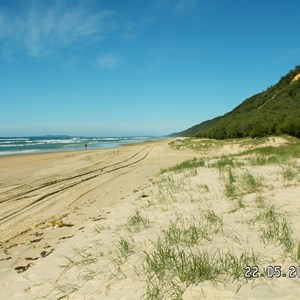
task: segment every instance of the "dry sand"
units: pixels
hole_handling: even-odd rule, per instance
[[[74,152],[0,157],[0,202],[1,252],[0,299],[156,299],[153,292],[156,287],[164,299],[175,299],[174,291],[178,292],[184,300],[213,299],[297,299],[300,292],[300,278],[261,278],[245,280],[242,273],[236,278],[229,274],[233,270],[231,265],[215,281],[209,280],[186,284],[173,275],[174,264],[168,267],[161,279],[149,269],[145,260],[156,252],[159,238],[164,242],[164,234],[173,222],[178,228],[187,229],[194,225],[207,234],[192,242],[184,236],[178,237],[177,245],[170,244],[171,249],[177,246],[188,255],[196,255],[200,251],[206,251],[215,258],[214,264],[220,263],[216,253],[240,259],[249,252],[257,254],[260,268],[279,265],[287,275],[289,266],[300,265],[296,258],[297,244],[300,240],[299,161],[293,161],[293,165],[276,165],[252,166],[245,156],[234,158],[236,166],[232,171],[237,198],[223,192],[229,179],[229,170],[216,167],[221,155],[240,152],[254,146],[248,144],[232,143],[211,149],[206,147],[196,152],[185,146],[176,150],[169,146],[169,139],[114,149]],[[290,248],[277,240],[266,242],[261,238],[262,230],[270,230],[265,222],[266,214],[273,204],[280,227],[285,219],[287,227],[292,229],[291,238],[293,244]],[[159,175],[161,169],[194,157],[206,157],[204,165],[177,173],[172,171]],[[277,146],[287,142],[283,139],[271,139],[264,144]],[[245,181],[252,176],[259,184],[252,186]],[[215,217],[216,223],[208,223],[208,214]],[[145,223],[133,222],[138,215]],[[284,176],[289,171],[294,175],[287,180]],[[63,223],[50,223],[61,218]],[[175,143],[184,145],[184,140]],[[65,226],[53,228],[55,224]]]
[[[57,259],[67,255],[71,245],[81,245],[81,234],[86,230],[86,226],[106,217],[116,204],[130,195],[149,185],[151,179],[163,168],[192,157],[192,153],[180,153],[169,148],[167,140],[112,149],[88,151],[6,156],[0,157],[0,219],[1,235],[0,240],[1,252],[0,299],[7,299],[18,297],[25,299],[24,288],[35,284],[32,278],[26,279],[29,273],[40,280],[51,280],[51,276],[47,277],[55,266]],[[54,230],[50,222],[61,218],[67,226]],[[21,274],[16,273],[15,268],[29,266],[29,270]]]

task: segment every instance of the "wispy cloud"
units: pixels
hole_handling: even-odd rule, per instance
[[[120,57],[118,55],[114,54],[107,54],[105,55],[101,55],[95,64],[92,65],[100,67],[104,69],[112,70],[118,67],[121,61]]]
[[[177,11],[191,10],[195,8],[199,1],[200,0],[177,0],[177,2],[175,4],[174,9]]]
[[[103,40],[115,29],[117,25],[115,19],[116,15],[113,11],[103,10],[99,10],[94,11],[86,2],[70,2],[52,1],[50,6],[47,1],[27,1],[22,3],[25,8],[21,9],[21,5],[14,10],[5,9],[0,9],[0,38],[3,46],[2,51],[24,51],[31,56],[40,57],[55,53],[62,47],[67,47],[79,43],[92,43]]]
[[[168,9],[174,12],[181,12],[193,10],[198,4],[199,2],[199,0],[157,0],[157,3],[159,7]]]

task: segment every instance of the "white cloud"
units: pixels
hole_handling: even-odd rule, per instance
[[[115,54],[108,54],[100,56],[96,64],[95,65],[100,67],[106,69],[112,70],[118,67],[121,61],[119,56]]]
[[[23,3],[25,8],[23,11],[17,7],[16,11],[5,11],[0,9],[0,38],[3,44],[12,51],[20,51],[25,50],[28,55],[40,57],[55,53],[62,47],[67,47],[76,43],[93,43],[103,39],[116,28],[115,13],[107,10],[94,10],[85,3],[89,2],[51,2],[39,1],[28,1]]]

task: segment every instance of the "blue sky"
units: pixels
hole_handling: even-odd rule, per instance
[[[300,1],[296,0],[140,0],[29,1],[0,0],[0,101],[1,107],[0,136],[18,136],[52,134],[62,134],[96,136],[147,135],[162,135],[183,130],[203,121],[226,113],[248,97],[265,89],[276,82],[291,69],[300,64]]]

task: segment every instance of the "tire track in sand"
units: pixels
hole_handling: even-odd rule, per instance
[[[15,210],[3,212],[1,207],[2,216],[0,218],[0,225],[5,223],[24,214],[42,204],[50,197],[65,191],[80,184],[91,180],[101,175],[107,174],[125,168],[129,167],[143,160],[148,156],[152,149],[148,149],[151,146],[147,146],[132,154],[131,156],[113,164],[108,165],[98,168],[101,163],[79,170],[83,173],[72,176],[50,181],[45,183],[33,189],[31,184],[28,184],[28,191],[20,192],[17,196],[11,195],[0,204],[8,204],[7,202],[27,199],[31,199],[32,201],[24,203],[20,203],[19,207]]]

